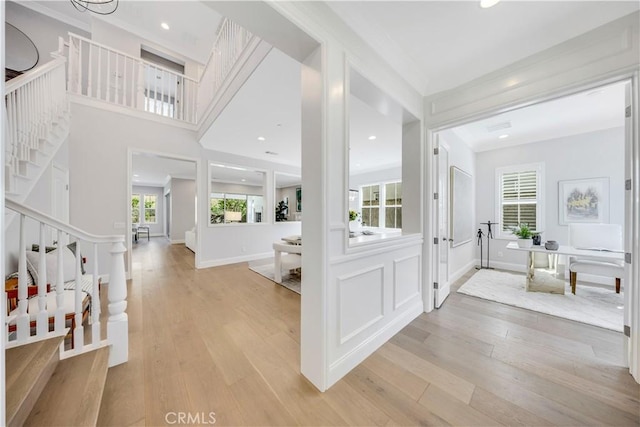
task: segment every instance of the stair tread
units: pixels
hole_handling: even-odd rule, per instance
[[[6,414],[8,425],[22,424],[53,372],[59,360],[59,350],[60,344],[65,338],[61,336],[6,350]]]
[[[60,361],[56,369],[26,421],[25,425],[35,426],[68,425],[81,426],[96,425],[108,369],[109,347],[104,347],[94,351]]]

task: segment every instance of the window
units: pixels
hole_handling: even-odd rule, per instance
[[[401,182],[390,182],[392,183],[376,184],[361,187],[361,214],[363,226],[387,228],[402,228],[402,186]]]
[[[132,223],[137,225],[140,221],[140,195],[138,194],[134,194],[132,195],[131,204],[131,213]]]
[[[497,221],[499,226],[498,238],[513,238],[512,229],[522,223],[527,223],[531,229],[538,231],[543,231],[543,199],[542,195],[544,167],[543,163],[522,165],[500,168],[496,169],[496,182],[498,187]]]
[[[144,195],[144,223],[156,223],[156,211],[157,195]]]
[[[245,223],[255,223],[262,222],[262,215],[263,197],[253,195],[239,194],[212,193],[210,200],[210,224]]]

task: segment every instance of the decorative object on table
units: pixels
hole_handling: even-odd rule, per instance
[[[473,184],[471,175],[455,166],[451,166],[450,172],[451,178],[450,189],[451,187],[451,221],[450,225],[451,229],[451,238],[454,240],[450,247],[456,247],[471,241],[473,238],[473,228],[472,217],[469,213],[473,211]]]
[[[518,237],[517,241],[518,247],[523,248],[530,248],[533,244],[533,239],[532,239],[534,232],[532,231],[527,223],[520,223],[517,227],[512,228],[512,234]]]
[[[545,243],[545,249],[550,250],[557,250],[559,249],[559,245],[557,241],[551,240],[550,240]]]
[[[480,246],[480,261],[481,261],[479,269],[492,269],[489,264],[490,264],[489,258],[490,254],[490,241],[493,237],[492,232],[492,225],[496,225],[499,223],[492,222],[489,220],[485,223],[480,223],[487,226],[487,234],[486,232],[487,240],[487,266],[484,268],[482,260],[483,245],[482,243],[483,231],[479,228],[476,234],[477,236],[478,245]]]
[[[278,203],[278,204],[275,209],[276,221],[276,222],[287,221],[287,217],[288,207],[287,203],[283,200]]]
[[[539,232],[534,232],[532,238],[534,247],[535,246],[540,246],[541,244],[541,233]]]
[[[559,221],[560,225],[566,225],[570,223],[609,223],[609,178],[604,177],[602,178],[596,178],[577,180],[559,181]]]

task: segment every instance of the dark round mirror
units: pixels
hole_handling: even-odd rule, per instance
[[[11,24],[5,22],[5,68],[19,72],[24,72],[29,70],[36,66],[39,60],[39,53],[34,43],[28,36]]]

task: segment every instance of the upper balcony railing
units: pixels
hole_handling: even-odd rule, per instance
[[[213,101],[216,93],[223,84],[237,60],[253,38],[251,33],[232,21],[224,19],[208,61],[198,80],[148,61],[138,58],[75,34],[69,33],[68,72],[68,91],[73,94],[84,96],[120,106],[141,110],[193,124],[198,124]]]

